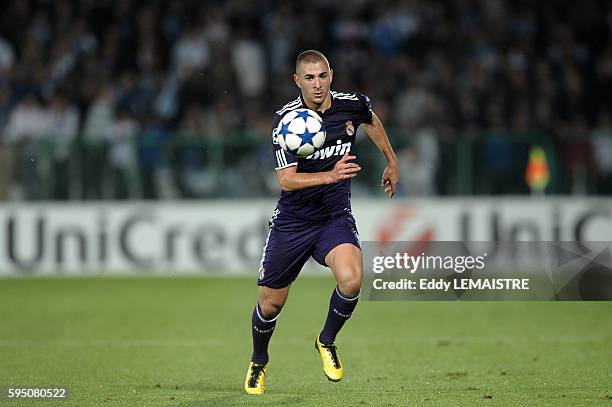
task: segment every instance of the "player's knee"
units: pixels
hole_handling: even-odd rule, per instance
[[[284,304],[277,301],[272,301],[264,301],[260,302],[260,308],[263,314],[265,314],[261,316],[266,319],[271,319],[276,317],[280,313],[282,309]]]
[[[339,289],[342,294],[349,297],[353,297],[359,294],[361,286],[361,274],[356,272],[352,274],[338,283]]]

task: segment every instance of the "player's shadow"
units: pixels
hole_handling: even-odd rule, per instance
[[[295,395],[289,395],[285,396],[277,395],[270,397],[272,395],[259,396],[247,395],[241,392],[233,394],[214,396],[200,400],[185,402],[181,402],[174,404],[170,403],[170,405],[174,405],[184,407],[209,406],[234,406],[255,405],[268,406],[303,405],[305,401],[303,397]]]
[[[246,395],[241,386],[227,385],[217,383],[199,382],[179,385],[174,387],[169,386],[175,399],[169,400],[168,405],[173,406],[234,406],[255,405],[268,406],[285,405],[289,406],[294,405],[304,405],[307,401],[305,397],[301,395],[271,392],[263,396]],[[181,391],[190,393],[187,397],[193,397],[194,392],[198,400],[186,401],[181,401]]]

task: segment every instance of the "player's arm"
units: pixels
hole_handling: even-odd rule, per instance
[[[374,142],[379,149],[383,154],[387,160],[388,164],[384,170],[381,183],[384,192],[389,194],[389,198],[391,198],[395,195],[397,183],[399,182],[399,171],[397,158],[391,146],[386,132],[382,123],[375,113],[372,112],[372,123],[363,123],[364,129],[368,135]]]
[[[361,168],[358,164],[349,162],[357,157],[346,154],[335,164],[333,169],[329,171],[312,173],[298,173],[296,165],[291,166],[277,170],[277,178],[282,190],[287,192],[312,187],[330,184],[355,177]]]

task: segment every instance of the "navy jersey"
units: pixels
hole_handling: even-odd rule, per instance
[[[276,139],[276,128],[283,115],[295,109],[307,107],[301,96],[286,105],[276,112],[273,123],[272,139],[276,170],[296,165],[298,174],[330,171],[345,153],[350,153],[352,147],[355,142],[356,132],[361,123],[372,123],[372,110],[369,98],[358,93],[343,93],[331,91],[331,107],[324,112],[317,112],[322,119],[326,130],[326,139],[323,147],[310,156],[303,158],[299,158],[283,151]],[[315,222],[324,222],[346,213],[350,213],[350,178],[333,184],[307,188],[289,192],[283,191],[279,200],[275,214],[276,223],[295,228]]]

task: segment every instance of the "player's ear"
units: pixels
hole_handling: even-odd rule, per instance
[[[299,76],[295,73],[294,72],[293,76],[295,84],[301,89],[301,86],[299,80]]]
[[[333,79],[333,69],[330,68],[329,74],[330,78],[330,84],[332,83]]]

